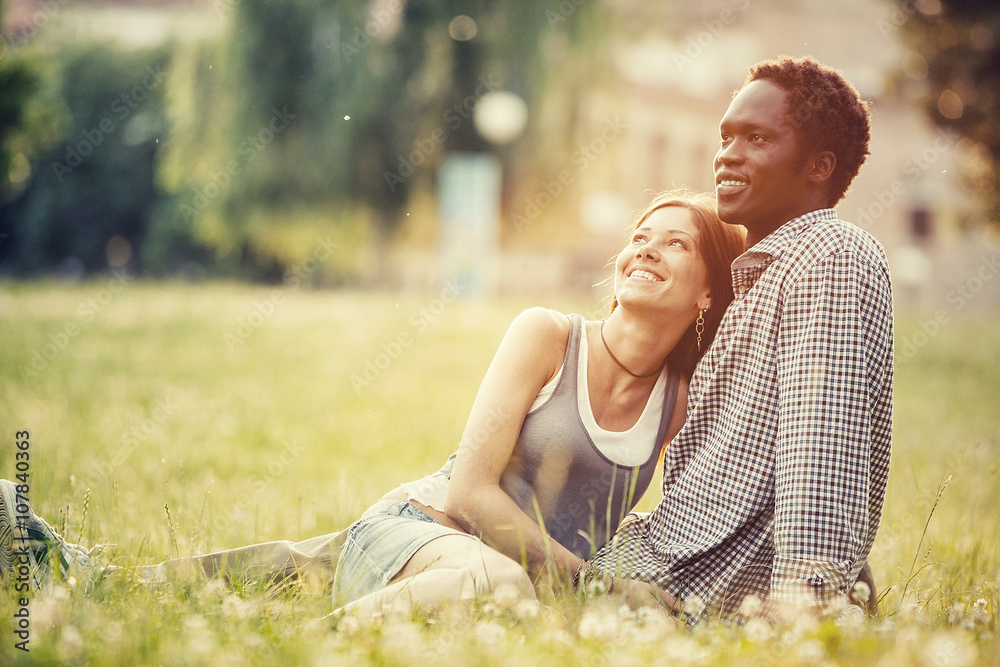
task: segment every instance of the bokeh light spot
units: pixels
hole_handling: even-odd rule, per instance
[[[915,4],[919,12],[927,16],[935,16],[941,13],[942,8],[941,5],[940,0],[917,0]]]
[[[478,27],[474,19],[466,15],[459,15],[452,19],[448,27],[449,36],[456,41],[468,41],[476,37],[478,33]]]
[[[106,247],[106,253],[108,264],[114,268],[119,268],[127,264],[131,258],[133,250],[129,241],[122,236],[116,235],[109,240]]]
[[[964,105],[960,96],[950,89],[942,92],[938,99],[938,109],[942,116],[949,119],[956,119],[961,118],[964,112]]]
[[[479,99],[474,110],[474,124],[478,132],[486,139],[494,144],[501,145],[514,140],[521,134],[527,122],[528,116],[528,107],[524,100],[519,96],[511,92],[498,90],[487,93]]]

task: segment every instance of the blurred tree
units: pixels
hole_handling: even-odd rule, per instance
[[[556,30],[567,36],[587,11],[580,0],[551,5],[524,0],[438,0],[434,1],[374,0],[365,3],[343,0],[244,0],[234,6],[228,33],[220,44],[204,44],[179,56],[168,88],[173,134],[160,169],[160,183],[175,197],[158,215],[150,238],[173,238],[186,233],[217,250],[219,260],[252,276],[276,280],[309,256],[319,239],[332,236],[340,249],[325,263],[326,278],[345,279],[365,262],[356,240],[373,230],[378,246],[392,236],[415,187],[426,186],[445,150],[480,151],[491,149],[475,131],[471,116],[477,98],[497,87],[514,91],[530,102],[551,65],[543,60],[543,44]]]
[[[6,39],[0,34],[0,205],[19,194],[25,186],[31,174],[31,160],[37,152],[49,146],[59,135],[58,116],[39,94],[41,79],[37,62],[15,53]],[[2,24],[4,2],[0,0],[0,24]]]
[[[925,107],[929,117],[940,127],[953,128],[982,147],[988,166],[985,174],[969,174],[963,183],[965,188],[984,198],[993,211],[992,221],[1000,221],[1000,97],[1000,4],[993,0],[897,0],[897,17],[885,27],[892,30],[900,27],[905,40],[923,61],[910,64],[910,71],[922,78],[926,72]]]
[[[0,201],[7,199],[16,188],[16,184],[23,180],[22,174],[17,173],[17,164],[23,164],[24,156],[12,145],[14,137],[22,130],[25,120],[25,108],[38,83],[37,75],[23,62],[16,62],[11,59],[5,58],[0,61],[0,131]],[[12,164],[15,164],[15,174],[11,173]]]
[[[76,273],[103,270],[133,262],[133,251],[143,240],[151,207],[157,199],[153,179],[158,138],[165,132],[161,98],[169,50],[124,53],[108,46],[74,46],[48,58],[47,72],[27,108],[41,104],[48,112],[47,127],[61,126],[61,130],[31,165],[31,177],[21,193],[0,208],[0,231],[9,235],[0,249],[5,256],[4,270],[19,276],[54,270],[63,262]],[[60,123],[52,119],[61,114]]]
[[[568,89],[586,73],[586,64],[573,58],[570,42],[588,43],[577,30],[591,9],[583,0],[537,3],[527,0],[349,0],[242,0],[215,4],[229,18],[224,36],[136,52],[95,45],[52,46],[39,77],[9,58],[0,62],[0,195],[7,192],[9,201],[0,203],[0,231],[11,238],[0,246],[5,271],[21,274],[49,271],[63,263],[77,271],[98,271],[127,260],[132,267],[160,275],[200,266],[254,279],[280,280],[291,271],[303,278],[340,282],[373,272],[383,258],[382,247],[398,227],[415,191],[431,192],[436,168],[446,151],[497,151],[505,161],[518,159],[517,145],[497,149],[478,136],[472,118],[476,102],[496,88],[515,92],[537,109],[542,87],[558,131],[525,135],[534,167],[562,159],[552,142],[571,139],[572,118],[550,102]],[[531,167],[516,170],[523,179],[532,180]]]

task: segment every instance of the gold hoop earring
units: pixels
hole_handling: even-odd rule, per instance
[[[699,315],[696,321],[695,325],[695,329],[697,336],[697,349],[700,354],[701,351],[702,335],[704,331],[704,327],[705,321],[703,316],[704,310],[700,310]]]

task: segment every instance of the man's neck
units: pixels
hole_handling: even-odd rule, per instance
[[[828,208],[826,205],[817,205],[801,212],[778,224],[771,226],[756,226],[752,229],[748,227],[745,240],[745,249],[749,249],[786,224],[811,212]]]

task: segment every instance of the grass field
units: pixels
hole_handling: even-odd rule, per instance
[[[455,300],[450,292],[405,295],[331,292],[224,285],[190,286],[107,279],[80,285],[2,284],[0,297],[0,478],[15,476],[15,435],[28,430],[30,497],[38,512],[84,545],[112,542],[111,559],[127,565],[272,539],[300,539],[342,528],[388,488],[436,469],[456,445],[480,380],[512,316],[530,304],[598,316],[602,305],[581,297],[558,299]],[[774,664],[999,665],[997,627],[1000,578],[1000,486],[996,467],[1000,461],[1000,317],[954,317],[929,336],[914,318],[898,318],[897,345],[910,344],[897,363],[893,464],[883,523],[872,557],[883,619],[858,626],[803,622],[777,631],[757,622],[738,629],[710,623],[686,631],[656,615],[623,612],[613,600],[544,599],[542,608],[512,607],[501,597],[446,616],[394,613],[370,627],[311,622],[332,610],[327,596],[304,587],[281,590],[178,583],[157,589],[127,583],[103,585],[91,594],[67,584],[29,600],[30,653],[16,649],[19,599],[9,587],[0,596],[0,664],[200,664],[501,665]]]

